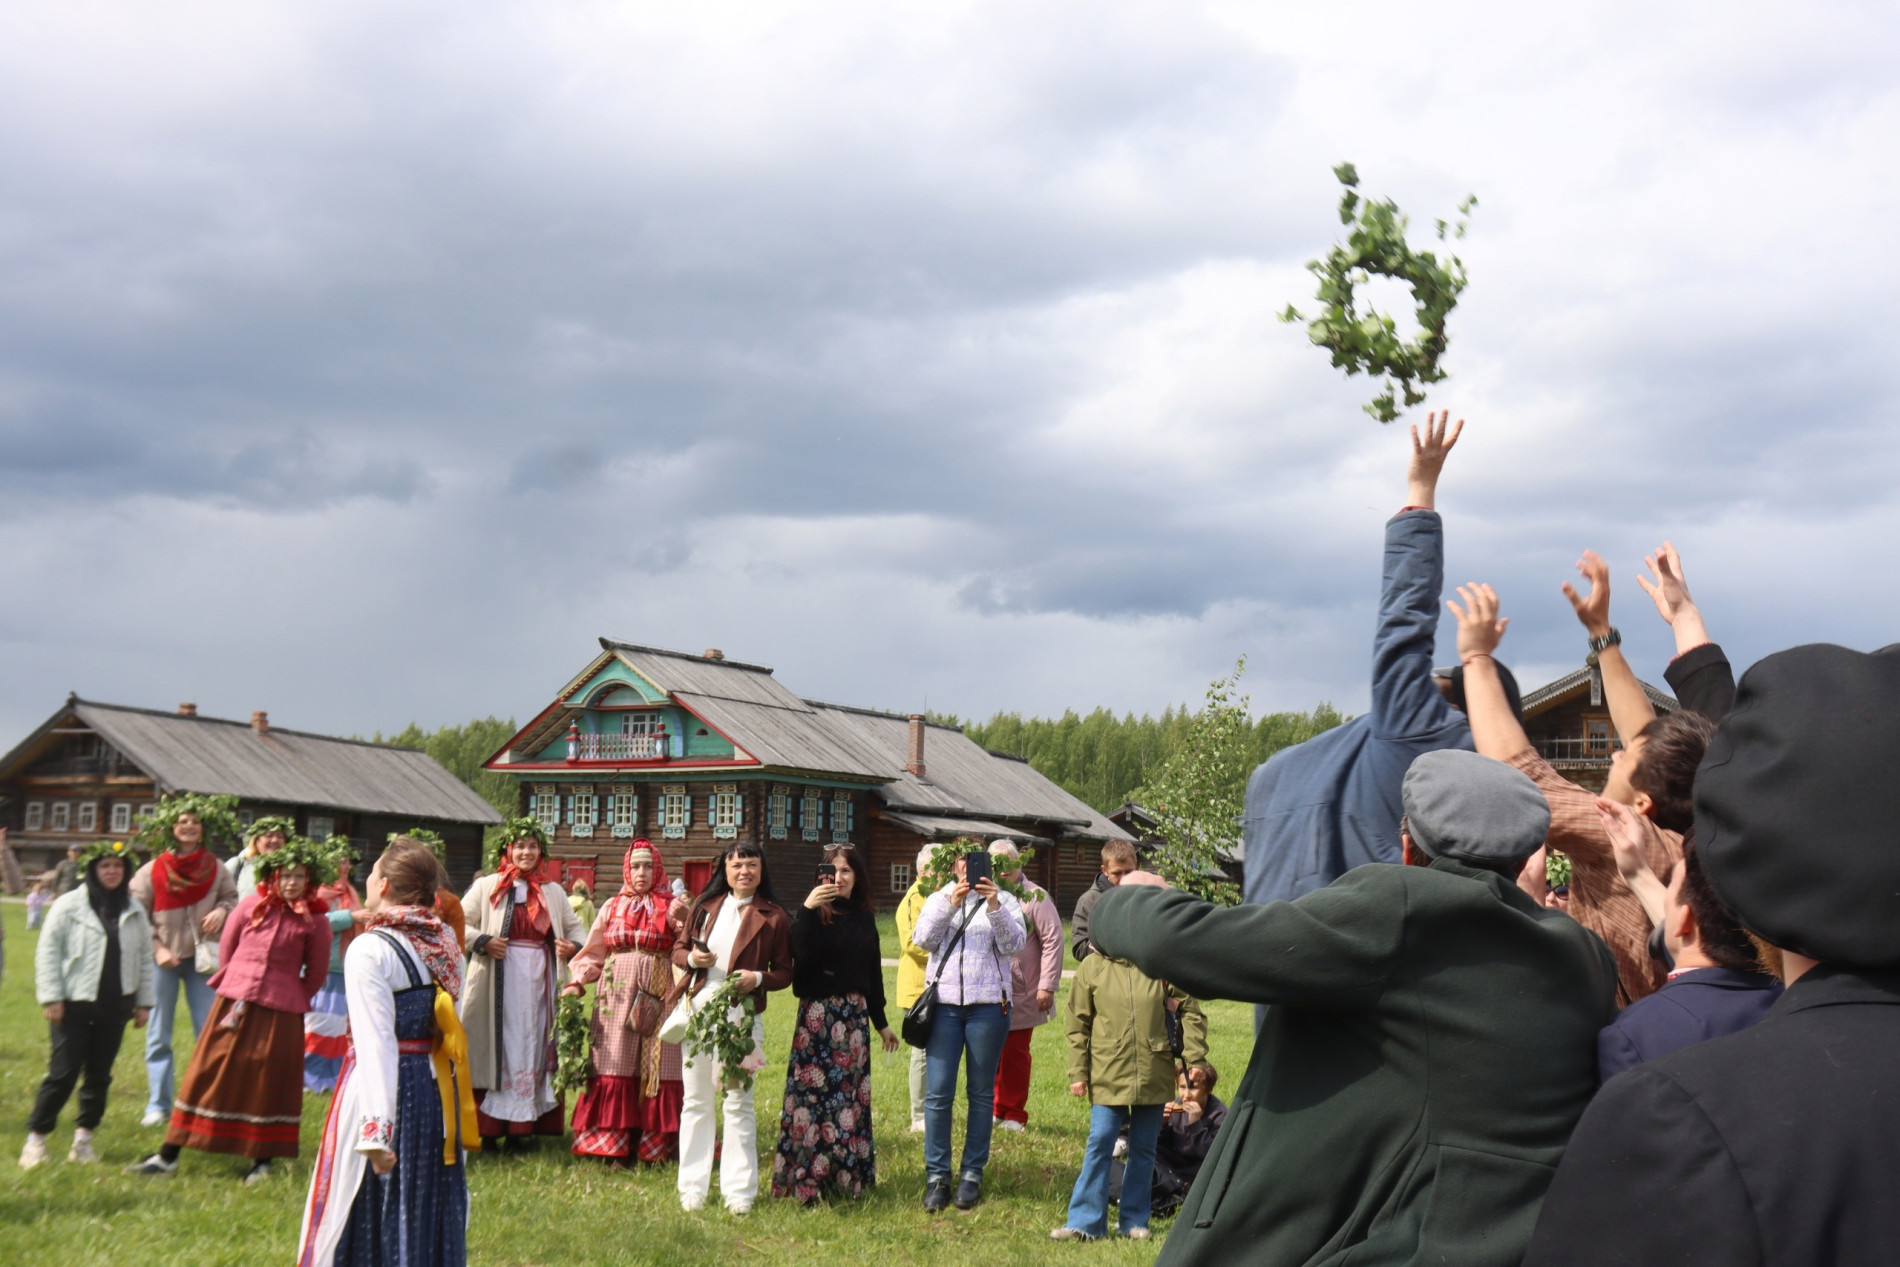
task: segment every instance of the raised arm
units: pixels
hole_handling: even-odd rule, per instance
[[[1403,738],[1428,733],[1449,723],[1453,712],[1432,681],[1432,661],[1443,581],[1443,524],[1435,510],[1435,487],[1444,463],[1463,428],[1462,419],[1447,436],[1447,413],[1429,415],[1424,434],[1412,429],[1413,452],[1408,473],[1409,504],[1387,524],[1378,627],[1375,636],[1369,725],[1382,738]]]
[[[1654,710],[1618,644],[1603,647],[1596,652],[1606,701],[1617,733],[1626,748],[1655,716]],[[1566,581],[1561,588],[1592,641],[1609,637],[1614,631],[1609,619],[1610,593],[1609,570],[1602,557],[1587,549],[1575,567],[1590,586],[1589,593],[1580,595],[1574,585]]]
[[[1701,614],[1689,593],[1679,554],[1668,541],[1644,560],[1655,579],[1639,575],[1638,582],[1655,602],[1659,615],[1671,626],[1677,651],[1664,676],[1684,707],[1719,723],[1732,705],[1735,693],[1733,669],[1722,649],[1710,639]]]
[[[1375,1003],[1400,962],[1406,904],[1400,867],[1375,865],[1357,868],[1331,885],[1294,900],[1254,906],[1222,907],[1180,891],[1127,882],[1102,896],[1093,913],[1093,938],[1102,953],[1131,960],[1148,976],[1165,979],[1193,998],[1351,1010]]]
[[[1499,605],[1495,591],[1487,584],[1475,583],[1457,588],[1466,606],[1447,599],[1446,605],[1458,622],[1457,648],[1464,671],[1466,711],[1475,749],[1481,755],[1506,761],[1532,746],[1510,705],[1493,655],[1508,626],[1508,618],[1498,617]]]

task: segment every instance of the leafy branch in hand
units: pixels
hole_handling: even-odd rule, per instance
[[[1438,363],[1448,343],[1446,322],[1468,280],[1460,257],[1448,254],[1442,263],[1433,251],[1414,252],[1405,238],[1409,220],[1392,201],[1362,198],[1356,191],[1359,177],[1352,163],[1341,163],[1333,172],[1344,188],[1339,207],[1340,223],[1351,227],[1347,242],[1305,266],[1320,279],[1316,296],[1323,308],[1307,323],[1310,341],[1329,350],[1333,367],[1383,378],[1383,391],[1363,408],[1382,424],[1398,417],[1397,394],[1402,393],[1407,408],[1425,402],[1423,385],[1441,381],[1447,376]],[[1376,275],[1404,282],[1412,292],[1419,329],[1413,340],[1401,340],[1393,318],[1356,302],[1356,288]],[[1477,198],[1472,194],[1458,205],[1459,218],[1454,226],[1441,219],[1435,221],[1438,239],[1463,238]],[[1288,324],[1308,319],[1291,304],[1280,316]]]

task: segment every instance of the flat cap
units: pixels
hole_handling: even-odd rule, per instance
[[[1811,644],[1773,654],[1747,670],[1699,768],[1694,788],[1696,849],[1714,889],[1742,924],[1776,946],[1828,963],[1860,967],[1900,966],[1900,740],[1900,645],[1869,654],[1830,644]]]
[[[1413,844],[1434,858],[1447,857],[1482,866],[1495,867],[1520,863],[1544,843],[1551,822],[1548,802],[1531,779],[1516,768],[1469,751],[1448,749],[1423,754],[1410,765],[1402,785],[1402,802]]]

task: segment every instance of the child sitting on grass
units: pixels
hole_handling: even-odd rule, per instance
[[[1176,1088],[1175,1060],[1182,1056],[1189,1066],[1205,1065],[1208,1056],[1206,1022],[1197,1002],[1167,983],[1145,976],[1131,962],[1096,953],[1082,960],[1070,990],[1067,1029],[1071,1093],[1092,1099],[1090,1133],[1065,1224],[1049,1233],[1053,1241],[1088,1241],[1106,1236],[1111,1167],[1116,1140],[1125,1123],[1128,1128],[1128,1146],[1119,1225],[1120,1234],[1137,1240],[1149,1237],[1152,1171],[1165,1108]]]

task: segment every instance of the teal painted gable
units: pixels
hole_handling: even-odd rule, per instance
[[[667,702],[668,696],[654,684],[617,659],[612,659],[570,697],[575,704],[592,705],[598,702],[595,697],[605,688],[617,686],[634,694],[623,699],[615,699],[615,703],[631,704],[641,702],[656,704]]]
[[[685,739],[685,754],[687,758],[716,759],[731,759],[736,755],[734,745],[699,719],[688,714],[679,713],[680,722],[685,728],[683,732]]]
[[[655,710],[672,740],[672,755],[674,760],[731,760],[737,755],[734,745],[699,719],[673,705]],[[623,712],[612,709],[598,711],[584,708],[577,711],[573,718],[582,734],[616,734],[621,732]],[[555,732],[550,742],[529,759],[536,761],[564,761],[568,755],[566,730],[562,729]]]

